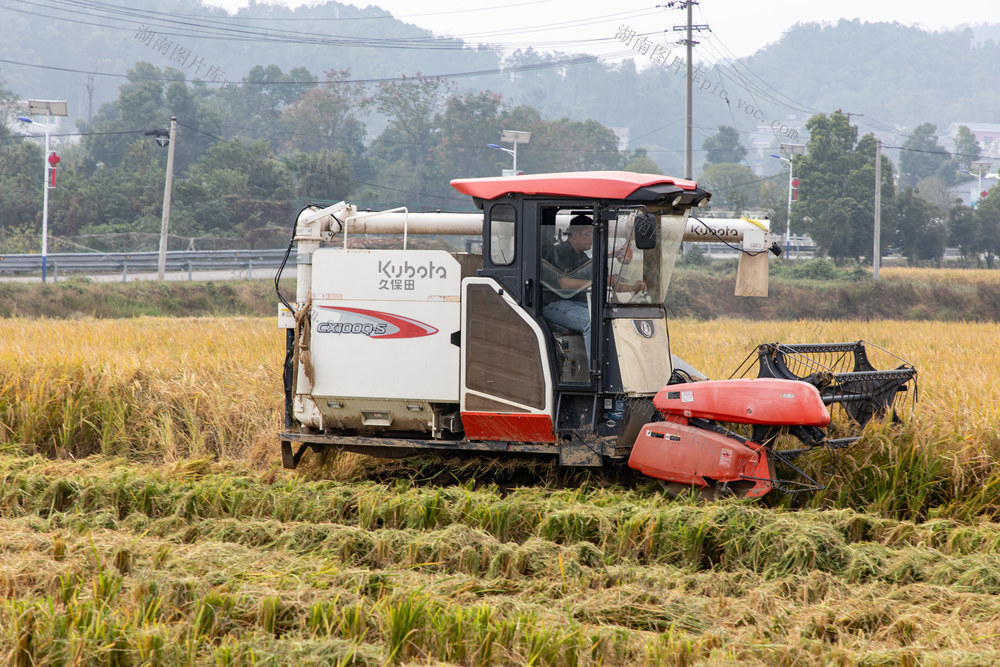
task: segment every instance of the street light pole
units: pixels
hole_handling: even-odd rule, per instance
[[[982,184],[983,172],[989,170],[991,166],[991,162],[981,161],[970,161],[970,169],[976,169],[978,174],[978,185],[976,202],[982,197]]]
[[[516,175],[516,150],[513,150],[505,148],[496,144],[491,143],[487,146],[504,152],[509,155],[513,156],[514,169],[510,171],[513,171]],[[515,146],[516,149],[516,143]]]
[[[20,116],[16,119],[22,122],[38,125],[43,128],[45,136],[43,183],[43,213],[41,246],[42,262],[42,282],[45,283],[47,279],[48,229],[48,204],[50,184],[50,171],[54,168],[50,158],[50,128],[52,116],[68,116],[67,105],[66,101],[46,100],[28,100],[28,107],[29,116]],[[45,113],[47,122],[45,124],[34,122],[32,115]]]
[[[47,255],[48,246],[47,242],[48,230],[48,209],[50,173],[51,166],[48,160],[50,149],[50,132],[49,123],[44,124],[45,138],[44,163],[44,173],[43,218],[41,248],[42,258],[42,282],[45,283],[47,274]],[[47,116],[47,121],[52,120]]]
[[[510,173],[510,175],[518,175],[517,162],[517,147],[519,143],[526,144],[530,142],[531,132],[524,131],[502,130],[501,135],[501,141],[508,142],[513,144],[513,149],[508,149],[495,144],[488,144],[488,146],[505,152],[513,157],[513,168]],[[505,172],[504,176],[509,175]]]
[[[880,277],[881,243],[881,150],[882,144],[880,139],[876,139],[875,162],[875,191],[874,214],[873,247],[873,280],[878,281]]]
[[[793,188],[793,163],[792,159],[794,155],[804,155],[806,146],[798,144],[787,144],[781,143],[780,149],[787,157],[775,154],[769,154],[773,157],[787,163],[789,168],[788,185],[786,226],[785,239],[785,257],[790,259],[790,235],[791,211]]]
[[[787,205],[785,243],[785,258],[790,260],[790,228],[793,181],[793,167],[791,159],[786,158],[775,154],[770,155],[788,164],[789,171],[788,182]]]
[[[790,259],[790,233],[791,211],[793,188],[793,164],[791,158],[787,160],[789,171],[787,201],[786,223],[785,246],[785,255],[786,259]]]

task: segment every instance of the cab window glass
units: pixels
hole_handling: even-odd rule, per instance
[[[492,207],[490,211],[490,260],[494,265],[503,266],[512,264],[515,258],[516,224],[516,213],[514,207],[508,204],[499,204]]]

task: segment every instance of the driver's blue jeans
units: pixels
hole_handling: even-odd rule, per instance
[[[560,300],[549,304],[543,307],[542,313],[546,320],[570,330],[581,334],[584,340],[588,364],[591,358],[591,321],[590,312],[586,304],[578,301]]]

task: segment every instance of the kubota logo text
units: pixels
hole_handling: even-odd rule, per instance
[[[414,338],[435,334],[439,329],[414,319],[400,315],[364,309],[329,306],[318,306],[323,311],[333,311],[339,315],[338,319],[333,321],[319,321],[316,326],[316,332],[321,334],[362,335],[372,338],[387,339]]]

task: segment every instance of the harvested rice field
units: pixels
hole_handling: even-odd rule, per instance
[[[902,428],[878,422],[840,460],[827,489],[793,504],[729,501],[713,504],[670,499],[654,483],[622,483],[600,475],[559,472],[543,462],[490,461],[386,464],[355,455],[307,456],[297,472],[280,469],[276,433],[281,425],[280,369],[284,337],[272,318],[141,319],[127,320],[0,320],[0,615],[0,660],[10,664],[214,664],[468,665],[709,664],[994,664],[1000,661],[1000,502],[997,325],[968,323],[673,321],[671,327],[673,351],[714,378],[728,377],[759,342],[870,341],[913,363],[919,371],[919,402],[901,404]]]

